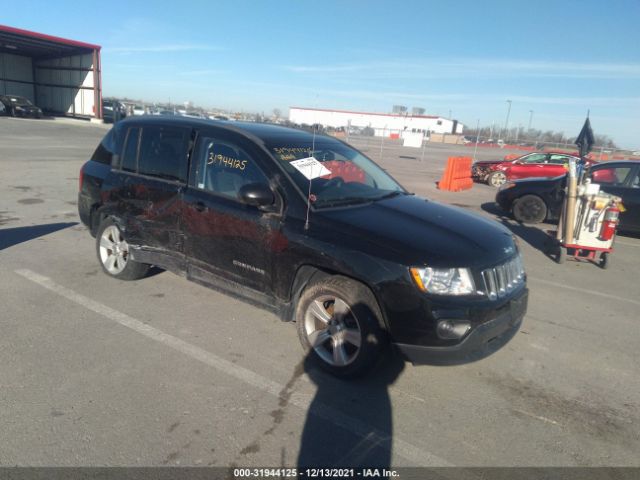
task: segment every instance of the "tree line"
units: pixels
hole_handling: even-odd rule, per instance
[[[576,141],[576,136],[568,136],[563,132],[550,130],[528,129],[513,127],[504,132],[504,129],[485,126],[478,130],[475,128],[465,128],[464,135],[471,140],[474,140],[479,133],[480,140],[487,141],[492,140],[496,142],[501,139],[506,143],[532,143],[530,144],[545,143],[572,144]],[[595,147],[618,148],[616,144],[608,135],[594,134],[595,140]]]

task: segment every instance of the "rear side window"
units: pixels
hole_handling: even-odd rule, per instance
[[[613,185],[620,185],[624,184],[627,177],[631,171],[631,167],[613,167],[609,168],[605,168],[595,169],[592,173],[592,181],[595,183]]]
[[[565,155],[559,155],[553,154],[551,155],[550,156],[550,163],[555,164],[563,164],[561,165],[567,164],[568,166],[570,159],[571,158]]]
[[[186,181],[187,171],[187,164],[188,144],[190,136],[190,130],[171,127],[144,127],[142,133],[138,169],[138,173],[170,180]]]
[[[114,138],[113,130],[110,130],[105,136],[101,142],[96,149],[91,159],[91,160],[99,163],[111,165],[113,156],[115,152]]]
[[[124,147],[121,166],[122,170],[134,172],[137,170],[137,161],[138,145],[140,129],[136,127],[128,130]]]

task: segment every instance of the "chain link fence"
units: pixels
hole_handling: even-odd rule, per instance
[[[576,145],[571,143],[553,142],[528,142],[512,143],[496,142],[489,138],[480,137],[476,148],[476,138],[472,136],[439,134],[427,132],[409,132],[405,130],[381,129],[364,133],[361,131],[345,129],[327,133],[342,139],[357,148],[373,153],[377,152],[380,158],[385,150],[406,146],[409,135],[413,137],[409,143],[412,148],[406,148],[411,155],[415,157],[417,148],[422,149],[418,156],[424,159],[424,153],[426,148],[440,144],[449,145],[455,145],[469,149],[469,155],[473,156],[474,150],[492,149],[497,158],[508,155],[515,156],[535,151],[557,151],[577,155],[578,153]],[[625,149],[617,149],[601,146],[597,146],[592,149],[590,157],[596,160],[640,160],[640,151]]]

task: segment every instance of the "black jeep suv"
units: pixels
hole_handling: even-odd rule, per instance
[[[521,258],[511,233],[496,223],[466,211],[413,196],[363,154],[335,138],[272,125],[221,122],[173,117],[148,117],[123,120],[110,130],[80,173],[79,215],[96,239],[97,257],[105,273],[127,281],[143,277],[151,264],[183,274],[188,278],[239,296],[277,312],[285,320],[295,320],[302,344],[325,369],[341,377],[365,373],[382,355],[389,343],[395,344],[413,363],[465,358],[497,337],[508,339],[517,329],[526,311],[527,289]]]

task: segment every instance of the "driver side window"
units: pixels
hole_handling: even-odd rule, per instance
[[[544,163],[547,159],[547,155],[545,154],[533,154],[523,159],[523,163],[530,164],[537,164]]]
[[[192,162],[194,166],[189,184],[194,187],[237,200],[240,189],[245,185],[253,183],[268,183],[268,179],[257,166],[254,161],[245,151],[229,142],[223,141],[210,137],[201,137],[195,150]]]

